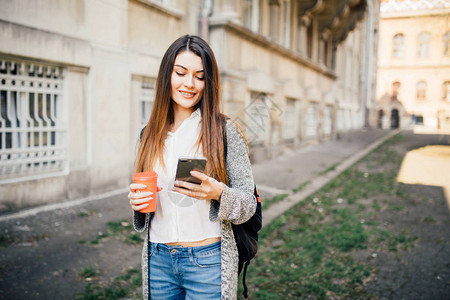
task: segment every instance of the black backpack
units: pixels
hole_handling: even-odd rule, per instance
[[[255,184],[254,189],[254,195],[257,201],[257,206],[254,215],[246,222],[238,225],[232,224],[233,233],[235,238],[236,245],[238,250],[239,256],[238,275],[243,269],[243,285],[244,289],[243,294],[245,298],[248,298],[248,289],[245,282],[248,265],[255,256],[257,252],[258,232],[262,227],[262,215],[260,198]],[[223,125],[224,154],[226,159],[227,151],[226,127],[224,123]]]

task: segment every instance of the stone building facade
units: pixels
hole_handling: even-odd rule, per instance
[[[152,106],[155,83],[160,61],[165,50],[176,38],[187,33],[200,35],[210,42],[219,64],[225,112],[244,127],[251,147],[252,159],[256,161],[273,157],[288,149],[334,137],[340,132],[376,124],[375,81],[378,15],[379,2],[367,0],[189,0],[139,0],[31,1],[0,1],[0,90],[1,94],[0,137],[0,210],[6,211],[48,203],[123,192],[128,186],[132,173],[139,131],[147,121]]]
[[[433,129],[450,129],[450,1],[428,0],[413,1],[381,0],[381,9],[378,76],[377,97],[379,105],[379,126],[385,128],[405,127],[418,125]]]
[[[371,1],[216,1],[209,19],[210,27],[210,42],[214,49],[220,49],[218,54],[224,88],[225,110],[245,125],[249,139],[252,143],[252,153],[256,160],[269,158],[281,153],[288,147],[295,147],[308,141],[323,140],[334,136],[339,132],[357,128],[374,123],[375,103],[374,95],[376,62],[377,28],[379,3]]]

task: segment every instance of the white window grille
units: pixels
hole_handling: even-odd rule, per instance
[[[67,130],[67,117],[63,95],[63,78],[64,68],[57,66],[52,66],[40,63],[24,62],[5,59],[0,59],[0,94],[1,98],[0,107],[0,182],[15,178],[47,173],[52,173],[66,170],[68,159]]]
[[[284,113],[284,122],[283,135],[285,140],[292,141],[295,139],[296,133],[296,116],[295,103],[296,103],[295,99],[287,99],[286,101],[286,105]]]
[[[142,80],[140,97],[141,111],[141,119],[140,123],[141,127],[143,127],[147,124],[150,117],[154,101],[155,91],[155,85],[156,83],[154,79],[153,79],[146,78]]]

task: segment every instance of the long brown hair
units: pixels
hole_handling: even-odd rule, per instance
[[[171,77],[175,60],[178,54],[185,51],[190,51],[201,58],[203,65],[205,86],[202,98],[197,105],[201,111],[201,129],[199,139],[203,154],[207,159],[206,174],[228,185],[224,155],[223,128],[225,117],[220,113],[222,106],[220,92],[220,83],[218,67],[213,51],[205,41],[198,36],[186,35],[179,38],[170,45],[162,59],[156,83],[156,91],[151,116],[143,132],[136,161],[136,171],[141,172],[153,169],[158,161],[164,169],[165,167],[163,156],[165,142],[170,126],[174,121],[173,101],[171,97]]]

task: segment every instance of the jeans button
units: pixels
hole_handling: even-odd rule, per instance
[[[177,251],[174,249],[172,249],[171,252],[173,254],[175,254]]]

